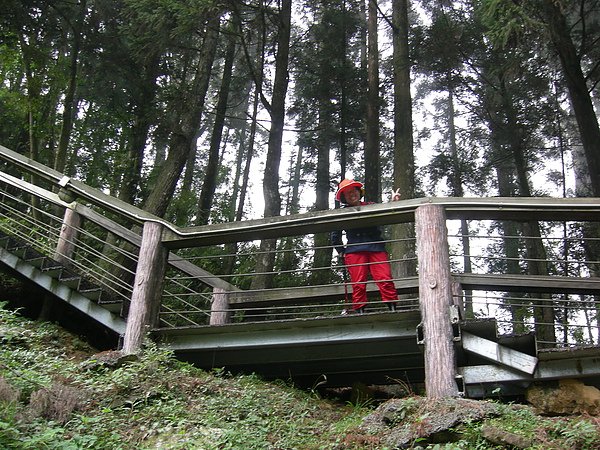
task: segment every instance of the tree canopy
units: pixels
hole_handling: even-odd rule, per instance
[[[542,9],[533,1],[510,3],[494,0],[386,2],[324,1],[287,2],[257,1],[250,3],[178,0],[10,1],[0,17],[0,143],[160,215],[165,215],[182,225],[214,222],[238,218],[331,207],[337,181],[349,175],[378,184],[370,195],[381,200],[392,187],[401,187],[405,198],[432,192],[444,195],[575,195],[573,185],[557,186],[573,174],[556,177],[559,157],[585,157],[587,172],[576,177],[594,195],[600,195],[600,135],[595,107],[600,77],[597,42],[600,32],[598,2],[550,2]],[[509,179],[494,180],[491,170],[508,167]],[[289,26],[284,22],[287,8],[291,12]]]

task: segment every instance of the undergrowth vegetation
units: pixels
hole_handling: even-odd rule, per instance
[[[421,432],[433,423],[435,411],[424,411],[422,399],[415,396],[407,398],[393,420],[376,432],[365,426],[366,418],[377,413],[374,403],[351,404],[320,398],[317,393],[299,390],[282,382],[267,383],[252,375],[232,375],[223,370],[206,372],[176,360],[169,351],[150,343],[138,356],[110,359],[119,352],[98,353],[84,342],[54,324],[30,321],[0,305],[0,449],[377,449],[396,448],[389,444],[393,432],[405,427]],[[599,448],[598,423],[586,418],[574,420],[540,418],[527,409],[500,406],[501,413],[484,421],[461,424],[460,430],[454,430],[453,438],[443,443],[431,443],[416,434],[411,443],[412,448],[459,449],[509,448],[491,444],[482,437],[482,427],[492,426],[527,437],[533,448],[562,448],[585,449]]]
[[[166,350],[150,345],[136,358],[116,367],[95,363],[93,349],[53,324],[29,321],[0,307],[0,448],[47,449],[101,448],[106,449],[153,448],[170,449],[313,448],[333,448],[346,427],[356,426],[365,411],[330,402],[318,400],[315,395],[278,383],[265,383],[255,376],[233,376],[221,370],[208,373],[178,361]]]

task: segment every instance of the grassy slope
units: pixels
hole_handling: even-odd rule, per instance
[[[222,372],[207,373],[174,360],[168,352],[155,347],[148,347],[140,357],[117,368],[95,363],[100,356],[84,342],[53,324],[32,322],[0,307],[0,449],[85,449],[302,449],[385,448],[391,433],[407,427],[418,431],[431,421],[435,412],[415,407],[422,399],[413,397],[396,412],[398,420],[387,428],[360,426],[368,415],[373,420],[373,411],[366,407],[332,402],[279,383],[265,383],[254,376],[232,376]],[[484,423],[528,436],[533,444],[530,448],[600,448],[597,425],[591,420],[558,421],[536,417],[529,410],[502,408],[504,413]],[[472,423],[462,427],[461,440],[450,444],[431,444],[430,448],[496,449],[481,437],[481,423]]]
[[[333,448],[346,427],[357,425],[366,411],[317,399],[314,395],[276,383],[264,383],[254,376],[231,376],[223,372],[207,373],[177,361],[167,352],[155,347],[147,348],[139,359],[115,368],[93,364],[95,350],[54,324],[30,321],[0,308],[0,448],[111,448],[211,449],[216,448]]]

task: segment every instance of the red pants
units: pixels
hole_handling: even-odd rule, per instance
[[[396,301],[398,298],[395,286],[393,282],[387,252],[374,252],[367,251],[363,252],[346,253],[344,258],[350,277],[352,285],[352,308],[356,310],[365,306],[367,302],[366,286],[369,270],[374,281],[376,281],[383,301]]]

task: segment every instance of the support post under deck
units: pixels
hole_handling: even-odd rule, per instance
[[[161,242],[163,226],[156,222],[145,222],[143,230],[143,234],[129,312],[127,320],[127,325],[123,343],[123,353],[135,353],[140,349],[143,342],[144,334],[151,328],[157,325],[163,284],[167,261],[168,252]]]
[[[417,207],[415,215],[416,225],[416,234],[419,274],[419,294],[423,328],[426,395],[430,398],[458,397],[458,389],[455,379],[456,370],[453,343],[453,333],[450,318],[450,309],[452,302],[451,280],[449,254],[447,239],[446,216],[443,207],[438,205],[424,205]]]

